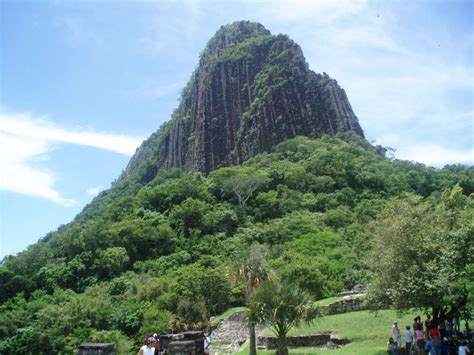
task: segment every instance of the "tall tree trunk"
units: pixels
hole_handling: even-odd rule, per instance
[[[255,355],[257,354],[256,349],[256,339],[255,324],[254,322],[250,322],[249,324],[250,342],[250,346],[249,355]]]
[[[286,334],[279,334],[277,338],[276,351],[276,355],[288,355],[288,350]]]

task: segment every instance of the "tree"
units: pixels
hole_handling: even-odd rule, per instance
[[[204,202],[191,198],[189,198],[180,204],[173,207],[170,213],[170,219],[176,226],[178,230],[180,230],[183,235],[187,236],[191,235],[192,230],[198,229],[199,231],[202,227],[202,221],[203,217],[207,211],[211,209],[210,205]]]
[[[373,229],[375,236],[374,247],[369,262],[375,276],[367,294],[367,302],[372,308],[379,309],[390,306],[399,310],[407,310],[413,308],[420,308],[432,314],[434,322],[441,322],[456,312],[469,316],[470,307],[469,288],[472,282],[469,271],[474,263],[474,195],[467,197],[462,194],[462,189],[457,185],[453,189],[445,191],[437,204],[413,195],[403,198],[397,198],[388,203],[385,209],[373,224]]]
[[[235,270],[238,272],[237,278],[245,284],[245,292],[246,296],[252,296],[258,288],[262,286],[266,282],[275,278],[272,272],[266,264],[265,260],[265,256],[268,251],[268,248],[262,244],[254,243],[249,248],[242,251],[237,257]]]
[[[192,301],[188,299],[183,299],[178,303],[177,310],[177,314],[171,318],[170,326],[173,331],[174,332],[196,330],[201,330],[208,327],[209,323],[208,312],[204,302],[200,302]]]
[[[277,342],[276,355],[284,355],[288,354],[287,338],[286,337],[290,329],[303,323],[312,323],[313,320],[320,315],[319,309],[310,298],[308,293],[289,283],[272,282],[264,285],[253,297],[249,307],[251,315],[257,319],[262,323],[269,324],[277,338]]]
[[[237,279],[245,284],[245,295],[248,302],[250,297],[266,282],[274,279],[273,272],[265,265],[265,255],[267,251],[266,246],[255,243],[250,246],[250,249],[243,250],[237,258],[233,270],[238,271]],[[256,339],[255,326],[257,321],[258,321],[252,312],[248,312],[248,317],[250,341],[250,355],[256,355]]]
[[[112,275],[117,275],[121,273],[127,266],[130,260],[127,253],[126,249],[122,247],[112,247],[104,250],[100,250],[97,254],[94,266],[98,273],[100,277],[106,278]]]
[[[229,283],[220,269],[216,268],[206,268],[196,263],[184,266],[177,271],[177,284],[175,290],[179,297],[195,302],[203,301],[208,312],[212,315],[218,314],[226,310],[230,303],[231,297],[231,291]]]
[[[263,185],[265,181],[264,177],[256,173],[252,173],[248,175],[237,175],[230,178],[225,182],[226,189],[230,190],[237,196],[238,202],[241,207],[245,207],[246,204],[249,199],[258,188]]]

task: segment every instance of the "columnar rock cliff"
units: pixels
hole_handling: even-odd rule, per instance
[[[350,130],[363,137],[363,132],[343,89],[326,74],[317,74],[310,70],[300,47],[285,35],[273,35],[260,24],[242,21],[221,27],[207,45],[200,58],[199,64],[183,92],[180,103],[169,121],[143,143],[132,158],[123,174],[122,178],[137,172],[143,181],[151,180],[160,168],[183,167],[198,170],[206,173],[218,167],[242,163],[248,156],[267,150],[285,139],[300,135],[314,137]]]

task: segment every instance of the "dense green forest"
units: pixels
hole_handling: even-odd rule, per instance
[[[335,137],[316,139],[297,137],[279,144],[270,152],[251,157],[241,166],[223,168],[213,171],[209,175],[178,169],[161,170],[151,182],[144,183],[140,172],[119,181],[97,197],[70,223],[49,234],[17,256],[6,258],[0,266],[0,353],[72,353],[78,343],[86,341],[112,341],[117,343],[119,351],[130,352],[148,333],[206,327],[209,318],[231,307],[245,304],[245,285],[237,273],[251,254],[257,252],[280,280],[289,280],[308,292],[316,299],[332,296],[357,284],[368,284],[373,280],[382,285],[385,279],[374,275],[386,266],[371,255],[373,250],[383,251],[380,242],[411,243],[410,239],[392,239],[398,229],[408,228],[415,235],[438,235],[429,223],[446,225],[442,233],[456,230],[455,239],[445,239],[454,254],[442,256],[448,259],[454,255],[466,270],[462,277],[474,272],[472,256],[465,247],[455,255],[460,239],[472,247],[474,196],[474,168],[458,165],[437,169],[414,163],[387,158],[385,148],[374,147],[356,135],[340,134]],[[444,248],[441,237],[435,244],[428,244],[428,248]],[[401,253],[398,268],[404,270],[406,261]],[[439,288],[451,279],[446,277],[439,280]],[[408,303],[406,307],[433,305]],[[403,244],[398,244],[398,249],[411,251]],[[424,240],[417,240],[422,251]],[[381,302],[375,291],[373,299]],[[399,302],[406,300],[401,294]]]

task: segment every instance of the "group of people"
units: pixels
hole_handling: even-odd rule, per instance
[[[156,333],[151,336],[145,338],[143,342],[143,346],[139,349],[138,355],[158,355],[160,351],[160,340],[158,334],[157,335]]]
[[[443,321],[434,321],[429,317],[423,322],[420,316],[416,316],[414,320],[413,327],[406,325],[404,334],[405,338],[405,347],[403,347],[401,332],[396,321],[392,324],[391,335],[387,343],[387,350],[389,354],[394,355],[404,354],[433,355],[464,355],[473,354],[469,347],[469,343],[473,338],[473,333],[467,321],[462,333],[460,329],[460,317],[454,316]]]
[[[139,349],[138,355],[156,355],[163,354],[162,350],[160,347],[160,336],[156,333],[151,336],[145,337],[143,342],[143,346]],[[211,343],[210,333],[205,334],[203,339],[204,345],[204,352],[207,353],[209,352],[209,347]]]

